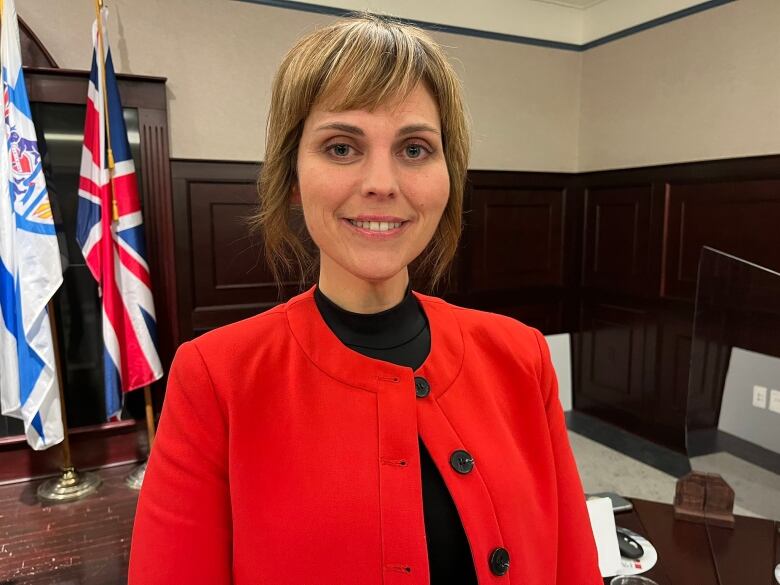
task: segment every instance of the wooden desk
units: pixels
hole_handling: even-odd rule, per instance
[[[736,523],[733,529],[713,527],[674,519],[672,505],[633,499],[634,511],[616,514],[616,524],[634,531],[648,539],[658,551],[658,561],[655,567],[644,575],[654,580],[660,585],[776,585],[774,578],[774,568],[780,561],[780,522],[740,516],[736,516]]]

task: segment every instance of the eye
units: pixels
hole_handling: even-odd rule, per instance
[[[332,144],[327,147],[326,150],[335,156],[339,158],[345,158],[351,153],[352,149],[350,145],[342,143],[335,143],[337,144]]]
[[[409,159],[416,160],[420,160],[425,158],[431,154],[431,150],[424,145],[420,143],[413,142],[408,144],[404,146],[403,151],[404,156]]]
[[[407,145],[406,149],[407,155],[411,158],[417,158],[421,155],[423,150],[421,146],[417,144]]]

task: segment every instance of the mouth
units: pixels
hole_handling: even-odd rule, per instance
[[[402,225],[406,223],[405,221],[361,221],[347,218],[347,221],[353,226],[365,230],[378,233],[392,231],[400,229]]]

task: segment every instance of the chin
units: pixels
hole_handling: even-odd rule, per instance
[[[353,272],[354,275],[364,281],[376,284],[390,280],[398,274],[401,270],[386,271],[370,270],[372,271],[358,272]]]
[[[396,262],[391,265],[384,265],[376,263],[367,263],[358,267],[352,267],[349,271],[356,277],[367,282],[378,283],[389,280],[396,276],[408,266],[406,264],[400,265]]]

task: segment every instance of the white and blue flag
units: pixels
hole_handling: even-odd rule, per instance
[[[0,64],[2,68],[3,122],[0,137],[0,401],[2,414],[23,419],[28,444],[35,450],[45,449],[64,440],[54,352],[47,305],[62,282],[62,271],[56,234],[22,70],[18,26],[14,0],[4,0],[0,38]]]

